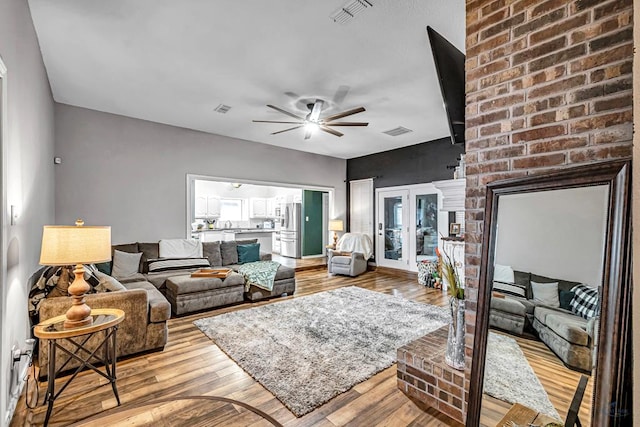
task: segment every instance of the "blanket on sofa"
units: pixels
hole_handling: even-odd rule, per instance
[[[278,262],[270,261],[258,261],[240,265],[237,271],[245,277],[245,291],[249,291],[250,286],[253,285],[272,292],[276,274],[280,265]]]

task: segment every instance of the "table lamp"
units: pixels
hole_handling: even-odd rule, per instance
[[[336,247],[337,242],[338,238],[337,233],[339,231],[343,231],[344,228],[342,220],[330,220],[329,223],[329,231],[334,231],[333,242],[334,247]]]
[[[66,313],[65,328],[71,328],[84,326],[92,324],[91,310],[85,301],[85,295],[90,289],[84,278],[85,270],[83,264],[106,262],[111,260],[111,228],[107,226],[84,226],[83,220],[77,220],[75,226],[44,226],[43,231],[42,244],[40,260],[40,265],[59,266],[66,266],[75,265],[74,273],[75,277],[73,283],[69,286],[68,291],[72,298],[72,305]]]

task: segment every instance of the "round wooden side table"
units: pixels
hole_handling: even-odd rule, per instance
[[[118,326],[125,318],[124,311],[117,309],[91,309],[91,315],[93,319],[93,324],[74,328],[64,328],[65,315],[58,316],[44,321],[35,326],[34,331],[35,336],[49,343],[47,388],[43,404],[48,404],[44,425],[47,426],[56,399],[81,371],[87,367],[104,377],[110,382],[118,405],[121,405],[116,385],[116,333]],[[56,394],[55,389],[55,379],[57,374],[63,371],[70,360],[77,360],[81,364]],[[94,335],[105,330],[104,336],[95,349],[87,348],[86,344]],[[56,368],[56,353],[57,349],[66,354],[67,358],[57,371]],[[102,371],[92,363],[92,360],[96,360],[104,364],[105,372]],[[66,342],[72,345],[72,351],[60,344]]]

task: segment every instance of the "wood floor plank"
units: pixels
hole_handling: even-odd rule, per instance
[[[118,362],[118,387],[123,406],[153,401],[161,398],[176,397],[175,403],[159,409],[148,408],[135,414],[125,413],[125,418],[113,413],[101,425],[222,425],[226,426],[267,425],[255,415],[237,405],[223,404],[216,406],[187,404],[176,398],[180,396],[221,396],[243,401],[270,415],[287,427],[358,425],[377,426],[441,426],[461,425],[433,409],[423,407],[412,401],[397,389],[395,365],[384,370],[304,416],[297,418],[275,397],[234,362],[193,324],[194,320],[301,297],[346,286],[356,286],[439,306],[447,305],[446,294],[418,285],[415,275],[399,273],[393,270],[369,271],[355,278],[329,275],[317,259],[307,260],[306,267],[312,269],[296,272],[297,288],[295,295],[254,303],[244,303],[171,319],[169,323],[169,341],[162,351],[125,358]],[[117,405],[110,386],[94,373],[84,372],[76,378],[56,403],[50,426],[62,426],[88,417]],[[552,402],[563,417],[581,374],[568,370],[543,343],[537,341],[517,338],[530,364],[548,391]],[[22,397],[10,426],[33,426],[42,424],[47,407],[40,406],[34,410],[27,409]],[[495,416],[506,413],[511,405],[494,399],[487,405]],[[588,410],[584,404],[580,414],[583,425],[588,419]],[[585,402],[592,398],[591,382],[585,395]],[[170,415],[179,413],[181,418],[172,424]],[[44,382],[40,387],[41,400],[46,386]],[[216,408],[215,415],[205,409]]]

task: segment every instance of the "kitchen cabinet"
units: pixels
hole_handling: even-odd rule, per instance
[[[250,218],[267,218],[267,199],[263,198],[250,198]]]
[[[204,196],[200,196],[195,198],[195,205],[194,214],[195,218],[216,218],[220,216],[220,209],[221,205],[219,197],[211,196],[206,197]]]
[[[266,200],[266,217],[269,218],[275,218],[276,216],[276,198],[269,198],[267,199]]]

